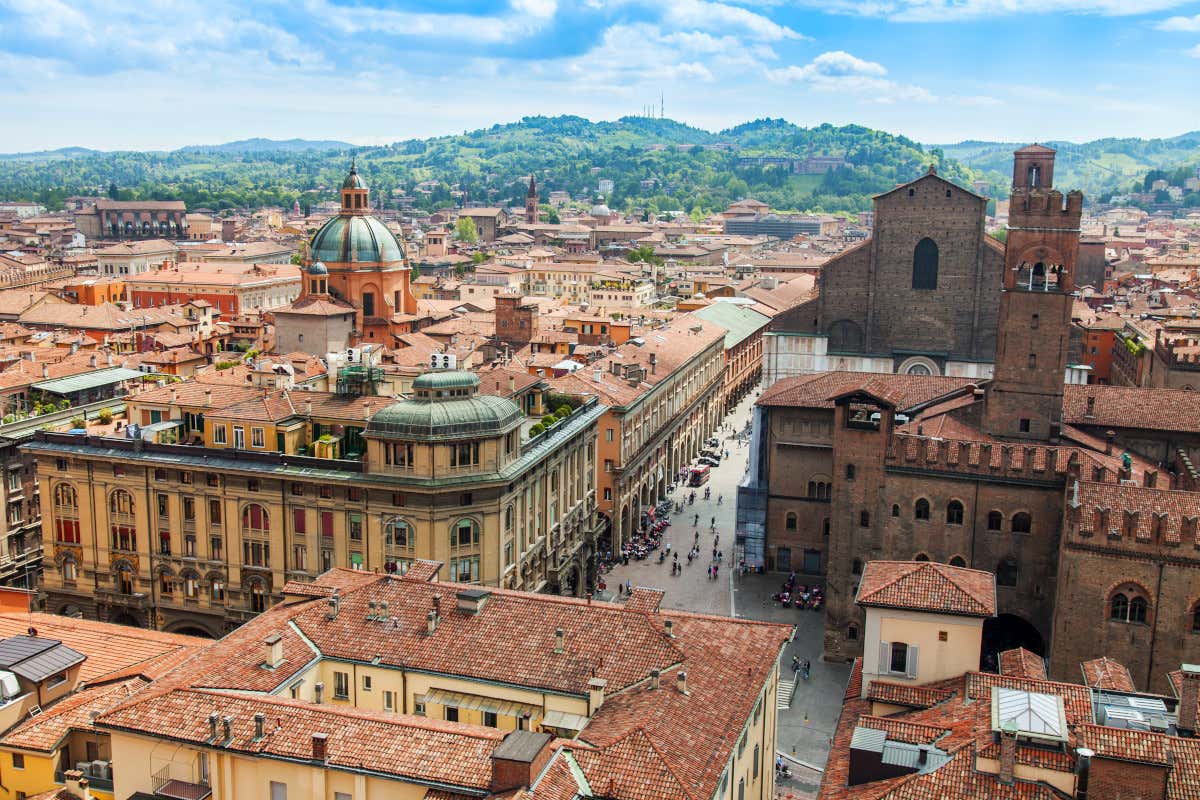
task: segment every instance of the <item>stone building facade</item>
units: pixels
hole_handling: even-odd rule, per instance
[[[251,401],[293,409],[270,426],[248,424],[240,447],[162,444],[124,438],[43,433],[25,449],[37,461],[48,511],[42,518],[47,553],[44,588],[49,612],[216,637],[281,600],[285,582],[306,580],[335,567],[402,574],[415,560],[433,558],[446,563],[457,581],[540,591],[584,592],[595,530],[595,424],[606,409],[592,400],[540,437],[527,437],[521,408],[504,397],[478,395],[479,378],[468,372],[429,373],[413,382],[414,397],[363,416],[360,455],[332,449],[332,426],[318,426],[304,402],[325,403],[320,393],[279,393]],[[204,431],[205,414],[177,413],[181,424]],[[292,455],[291,438],[303,438],[307,455]],[[275,453],[277,439],[290,449]]]
[[[829,370],[990,377],[995,351],[1004,246],[984,232],[987,200],[942,178],[931,168],[929,174],[874,198],[875,227],[870,238],[827,262],[820,273],[817,298],[780,314],[766,336],[765,370],[768,384],[780,378]]]
[[[1036,147],[1017,152],[1013,198],[1014,218],[1002,293],[996,378],[986,381],[907,374],[832,373],[784,379],[764,393],[759,405],[749,480],[739,495],[738,544],[750,550],[761,526],[766,566],[823,574],[826,587],[825,657],[841,660],[863,655],[864,619],[856,600],[864,563],[873,560],[932,561],[994,573],[998,615],[983,625],[983,666],[993,666],[999,652],[1019,646],[1049,657],[1052,678],[1073,679],[1082,661],[1110,654],[1127,664],[1140,688],[1165,693],[1165,670],[1200,657],[1200,561],[1193,554],[1200,506],[1194,459],[1200,416],[1190,392],[1063,384],[1081,196],[1052,190],[1053,151]],[[755,525],[741,509],[750,499],[762,510]]]

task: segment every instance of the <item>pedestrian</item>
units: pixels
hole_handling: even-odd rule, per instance
[[[713,560],[716,561],[718,551],[716,547],[715,546],[713,547],[712,556]]]
[[[711,519],[710,527],[714,530],[715,530],[715,517],[714,515]]]
[[[805,680],[808,680],[810,675],[810,661],[806,659],[803,663],[802,668],[802,675]]]
[[[719,493],[717,504],[721,505],[723,501],[723,495]]]
[[[625,587],[626,593],[627,594],[631,594],[631,584],[627,579]]]
[[[793,654],[791,665],[794,673],[800,671],[801,663],[799,657]]]
[[[725,449],[725,457],[727,460],[730,456],[730,452],[729,449]]]

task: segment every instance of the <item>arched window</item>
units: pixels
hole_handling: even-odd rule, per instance
[[[268,535],[270,531],[269,514],[264,507],[253,502],[245,507],[242,514],[242,533],[258,536]]]
[[[252,578],[249,584],[250,592],[250,610],[256,613],[260,613],[266,610],[267,606],[267,593],[265,585],[260,578]]]
[[[1017,512],[1012,519],[1012,532],[1017,533],[1031,533],[1031,515],[1025,512]]]
[[[788,512],[785,517],[785,529],[791,531],[797,530],[797,516],[795,512]]]
[[[132,496],[128,491],[117,489],[110,497],[110,528],[112,545],[113,549],[132,551],[137,550],[136,524],[134,513],[134,501]]]
[[[962,503],[956,500],[953,500],[948,503],[946,513],[946,522],[949,524],[961,525],[963,522],[964,512],[964,508]]]
[[[861,559],[855,558],[852,563],[852,574],[857,575],[861,575],[863,567],[863,563]]]
[[[847,627],[846,639],[850,641],[857,641],[859,634],[858,626],[854,624],[850,624]]]
[[[1148,611],[1148,603],[1146,599],[1140,596],[1133,596],[1129,602],[1129,622],[1134,623],[1146,623]]]
[[[997,510],[991,510],[987,516],[987,531],[1000,532],[1002,529],[1003,516],[1001,512]]]
[[[915,502],[914,509],[914,518],[920,520],[928,520],[930,517],[930,503],[924,498],[920,498]]]
[[[1015,559],[1009,557],[1001,561],[997,567],[996,574],[996,581],[997,585],[1011,587],[1016,586],[1019,572],[1019,567]]]
[[[960,567],[966,567],[966,563],[964,558],[957,556],[952,557],[949,563],[951,566]]]
[[[514,506],[510,504],[506,507],[505,514],[505,530],[507,531],[512,529],[514,518]]]
[[[856,468],[854,464],[847,464],[845,468],[845,475],[847,480],[855,480],[856,474]]]
[[[897,504],[892,504],[891,515],[893,517],[900,517],[900,506]]]
[[[915,555],[913,560],[917,562],[929,562],[930,560],[929,556],[924,553],[919,553]]]
[[[866,528],[870,526],[870,515],[868,511],[863,510],[860,513],[859,523],[860,527]]]
[[[478,526],[472,519],[464,518],[455,523],[451,530],[451,545],[452,549],[457,549],[471,547],[479,544],[479,530]]]
[[[1127,596],[1121,593],[1117,593],[1112,596],[1109,606],[1109,619],[1117,621],[1126,621],[1128,617],[1128,610],[1129,602]]]
[[[402,517],[391,517],[385,520],[383,527],[384,542],[385,548],[393,550],[412,550],[415,546],[415,537],[412,528]]]
[[[808,481],[808,489],[807,496],[810,498],[817,498],[817,485],[815,481]]]
[[[938,247],[932,239],[926,237],[919,241],[914,251],[912,278],[912,288],[919,290],[933,290],[937,288],[938,272]]]
[[[57,542],[80,544],[80,526],[77,493],[71,485],[61,482],[54,490],[54,522],[55,538]]]

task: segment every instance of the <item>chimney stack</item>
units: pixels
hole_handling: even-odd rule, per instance
[[[1076,750],[1077,761],[1076,770],[1076,787],[1075,796],[1076,800],[1087,800],[1088,794],[1088,785],[1090,770],[1090,763],[1095,754],[1093,750],[1085,747],[1081,747]]]
[[[669,619],[665,619],[664,623],[666,635],[670,638],[674,638],[673,627],[673,620]]]
[[[265,734],[265,714],[259,712],[254,714],[254,727],[255,733],[253,738],[257,741],[263,739]]]
[[[656,668],[650,671],[650,687],[652,690],[656,690],[660,688],[661,678],[661,671]]]
[[[438,620],[441,616],[441,594],[434,594],[432,598],[433,608],[433,612]]]
[[[204,407],[210,407],[212,403],[212,390],[207,388],[204,392]]]
[[[49,373],[48,364],[42,364],[42,379],[49,379]]]
[[[69,770],[64,773],[66,791],[76,797],[85,800],[92,797],[88,790],[89,783],[83,772],[76,770]]]
[[[509,385],[508,389],[510,394],[515,393],[515,376],[509,375],[508,383]]]
[[[214,712],[209,714],[208,718],[209,728],[209,737],[211,741],[215,743],[217,739],[218,733],[219,714]]]
[[[383,621],[387,620],[389,616],[389,601],[384,600],[379,602],[379,611],[377,618]]]
[[[314,700],[315,704],[321,704],[323,699],[323,692],[324,686],[323,682],[318,682],[314,684]]]
[[[435,611],[431,610],[427,615],[427,634],[431,635],[435,633],[437,626],[438,616]]]
[[[604,701],[605,696],[606,680],[594,677],[589,680],[588,685],[588,697],[590,711],[594,714],[596,710],[600,708]]]
[[[649,355],[649,362],[651,374],[656,374],[657,358],[656,353],[651,352]]]
[[[270,669],[278,667],[283,662],[283,651],[282,638],[279,633],[273,633],[264,640],[264,657],[263,666]]]
[[[97,367],[97,356],[93,353],[90,357],[89,362],[90,367],[93,369]]]
[[[1200,701],[1200,665],[1190,664],[1183,664],[1176,726],[1181,732],[1185,732],[1190,736],[1195,736],[1197,732],[1197,705]]]
[[[326,763],[328,756],[328,735],[324,733],[314,733],[312,736],[312,760],[319,763]]]
[[[677,676],[677,690],[682,694],[686,695],[690,694],[687,687],[687,674],[685,670],[681,669]]]
[[[222,727],[223,739],[225,743],[229,743],[233,738],[232,726],[233,722],[233,716],[224,716],[222,719]]]
[[[1105,436],[1105,455],[1112,455],[1113,444],[1116,434],[1112,429],[1106,431]]]
[[[1014,780],[1015,764],[1017,743],[1016,736],[1016,726],[1012,721],[1004,722],[1000,735],[999,781],[1010,786]]]
[[[328,607],[326,615],[327,620],[335,620],[339,614],[340,606],[340,599],[337,595],[333,595],[328,600]]]
[[[555,629],[555,636],[554,653],[558,653],[561,654],[564,650],[564,630],[560,627]]]

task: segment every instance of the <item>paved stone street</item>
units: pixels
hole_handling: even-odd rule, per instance
[[[698,489],[695,505],[686,505],[690,488],[677,489],[671,498],[684,504],[683,514],[673,514],[665,537],[673,553],[679,550],[683,573],[672,577],[669,562],[657,563],[657,555],[640,562],[620,565],[604,577],[610,591],[615,591],[618,582],[664,589],[663,607],[795,624],[796,638],[783,655],[781,673],[789,682],[794,677],[790,667],[792,655],[811,662],[810,679],[798,681],[790,708],[779,712],[778,747],[792,769],[793,779],[780,783],[780,797],[815,798],[849,674],[849,665],[822,663],[823,612],[781,607],[769,597],[779,590],[785,576],[775,573],[734,577],[728,563],[732,551],[736,506],[736,488],[745,471],[749,447],[732,438],[723,444],[732,456],[712,471],[710,500],[703,500],[703,488]],[[726,419],[727,428],[716,435],[724,437],[745,429],[757,394],[752,392]],[[725,555],[716,581],[707,578],[706,570],[712,560],[714,536],[710,523],[715,516],[719,548]],[[700,556],[689,567],[685,557],[699,532]],[[814,583],[820,580],[800,578],[800,583]]]

